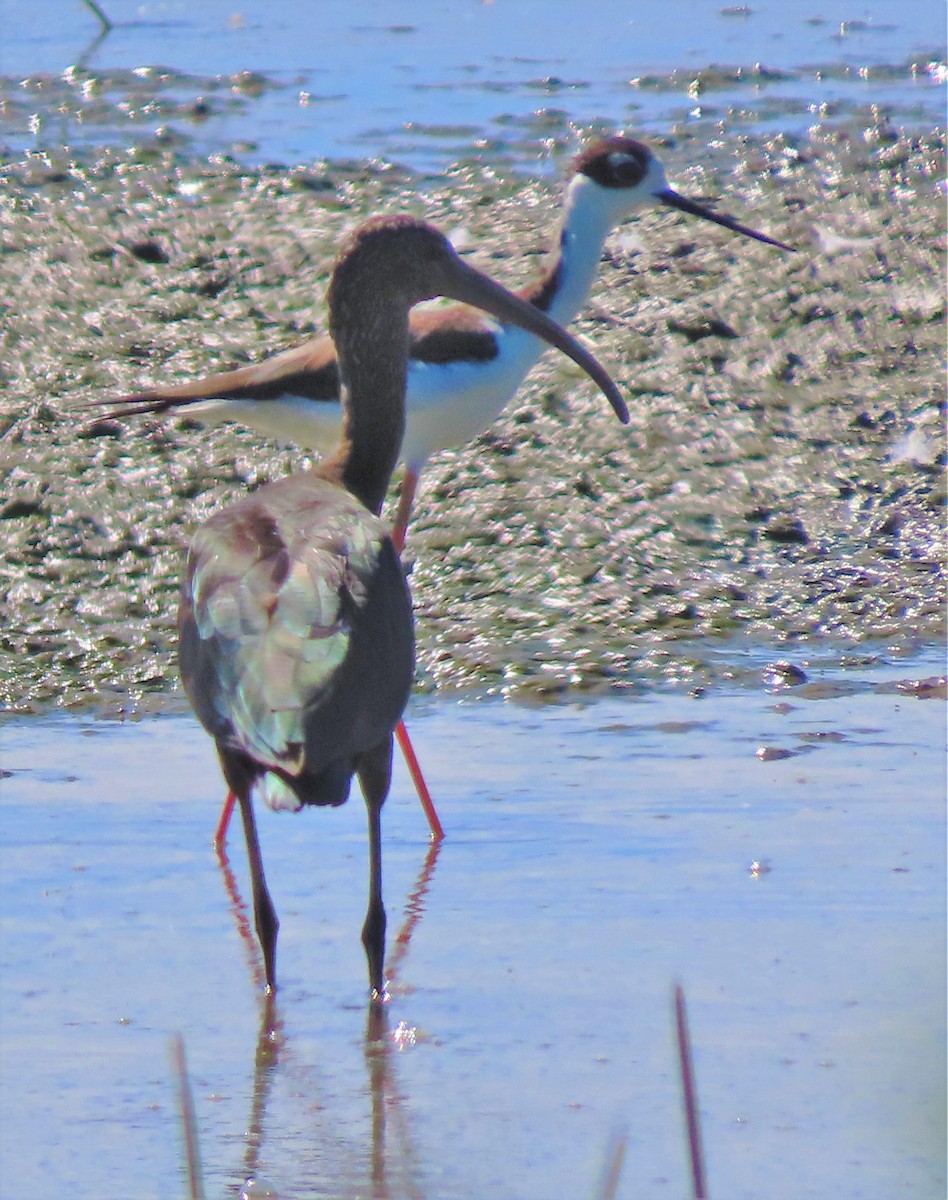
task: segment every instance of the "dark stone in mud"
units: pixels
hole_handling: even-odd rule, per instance
[[[693,343],[709,337],[718,337],[728,339],[737,339],[739,335],[732,327],[722,320],[715,318],[693,322],[683,322],[672,319],[668,320],[668,327],[671,332],[682,334],[689,342]]]
[[[807,675],[802,669],[787,661],[780,661],[766,667],[763,672],[763,678],[765,683],[778,686],[799,686],[807,682]]]
[[[112,419],[98,419],[77,429],[76,436],[83,439],[90,439],[104,437],[122,437],[126,431],[126,427],[119,421]]]
[[[9,501],[0,508],[0,519],[7,520],[12,520],[37,515],[43,511],[42,501],[36,499],[19,498]]]
[[[795,751],[783,748],[770,746],[760,746],[756,752],[756,757],[763,762],[774,762],[788,759],[795,756]]]
[[[782,544],[805,544],[810,540],[801,522],[798,518],[786,516],[778,516],[769,520],[763,532],[763,536],[774,542]]]
[[[158,241],[142,240],[128,243],[126,247],[133,256],[143,262],[158,265],[163,265],[170,262],[170,254]]]
[[[326,174],[318,175],[306,172],[294,175],[293,179],[296,186],[302,189],[318,193],[335,192],[336,184],[330,175]]]

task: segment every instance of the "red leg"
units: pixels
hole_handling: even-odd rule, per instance
[[[404,723],[400,721],[395,731],[397,741],[409,770],[434,839],[443,840],[444,833]],[[392,534],[392,540],[397,552],[401,554],[404,548],[408,524],[420,473],[407,467],[403,480],[398,508]]]
[[[395,731],[396,737],[417,792],[433,838],[438,841],[444,838],[444,831],[439,818],[408,734],[403,722],[399,722]],[[220,853],[225,847],[228,827],[236,802],[236,795],[230,791],[225,801],[213,841],[214,848]]]
[[[222,852],[226,841],[227,830],[236,802],[236,796],[233,791],[229,791],[223,807],[213,841],[213,846],[218,852]]]
[[[445,835],[422,773],[405,725],[400,720],[395,730],[395,736],[409,770],[434,839],[440,841]]]

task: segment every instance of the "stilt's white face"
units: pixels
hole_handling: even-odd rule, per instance
[[[572,224],[578,229],[587,229],[589,238],[600,238],[643,208],[661,204],[660,194],[669,188],[663,166],[650,152],[633,156],[623,151],[613,151],[603,156],[603,175],[611,179],[608,184],[601,182],[596,174],[581,170],[573,176],[566,188],[566,210],[573,215]]]
[[[740,235],[786,250],[793,248],[745,225],[736,219],[676,193],[668,186],[663,167],[648,147],[634,140],[620,136],[596,143],[577,158],[571,189],[575,188],[574,203],[579,203],[579,196],[589,212],[587,220],[595,218],[597,204],[616,224],[641,206],[660,204],[716,224]]]

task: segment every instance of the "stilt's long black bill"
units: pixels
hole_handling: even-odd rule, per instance
[[[795,253],[795,248],[754,230],[725,214],[720,214],[703,205],[684,197],[669,188],[659,193],[657,198],[665,205],[717,224],[732,231],[769,245]]]

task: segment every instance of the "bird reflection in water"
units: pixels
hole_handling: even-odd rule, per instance
[[[415,1029],[403,1020],[392,1030],[387,1005],[367,1005],[363,1050],[371,1112],[371,1135],[368,1158],[373,1200],[388,1200],[396,1195],[425,1196],[418,1178],[417,1157],[413,1151],[404,1100],[397,1087],[393,1060],[397,1054],[415,1042]],[[218,848],[218,860],[228,901],[246,956],[254,987],[262,997],[259,1031],[255,1047],[252,1096],[246,1127],[244,1154],[240,1172],[243,1183],[239,1196],[252,1200],[279,1195],[270,1188],[263,1171],[267,1115],[276,1082],[287,1075],[293,1056],[275,994],[264,992],[265,968],[246,904],[224,848]],[[442,843],[429,842],[419,874],[405,901],[403,917],[387,965],[389,994],[407,992],[400,974],[407,957],[413,935],[426,910],[428,893],[432,884]],[[309,1170],[319,1172],[320,1182],[327,1188],[337,1169],[349,1172],[354,1168],[351,1144],[341,1142],[338,1135],[332,1131],[313,1145],[313,1157]],[[327,1111],[318,1105],[315,1110],[320,1117]],[[330,1157],[339,1148],[338,1164]],[[296,1177],[294,1187],[305,1182]],[[310,1095],[318,1094],[319,1088],[312,1088]]]
[[[435,840],[428,844],[426,854],[415,883],[406,900],[403,918],[387,962],[387,993],[400,988],[399,973],[408,951],[412,935],[425,911],[427,895],[432,882],[442,842]],[[242,896],[224,844],[220,844],[215,847],[229,906],[239,936],[244,948],[255,991],[265,991],[265,971],[258,943],[254,933],[248,907]]]
[[[369,1156],[373,1200],[392,1200],[396,1195],[424,1200],[425,1190],[419,1181],[418,1157],[412,1149],[404,1098],[395,1087],[394,1057],[405,1041],[389,1030],[388,1007],[378,1004],[368,1005],[363,1050],[371,1101],[371,1138]],[[281,1057],[286,1055],[286,1037],[275,994],[264,994],[255,1056],[250,1114],[247,1123],[240,1200],[280,1200],[259,1171],[265,1143],[265,1121]],[[679,983],[674,987],[673,1005],[693,1200],[706,1200],[707,1190],[695,1077],[684,990]],[[183,1040],[179,1034],[172,1042],[172,1057],[179,1083],[180,1113],[183,1129],[191,1200],[204,1200],[197,1129],[185,1062]],[[438,857],[439,843],[433,843],[407,902],[404,919],[396,945],[406,954],[413,930],[424,912],[424,903]],[[610,1139],[595,1200],[616,1200],[629,1139],[624,1131],[615,1131]],[[353,1156],[338,1138],[325,1139],[314,1164],[321,1190],[313,1195],[335,1194],[320,1164],[326,1164],[325,1141],[340,1146],[336,1162],[348,1164]],[[245,907],[240,912],[247,927],[247,942],[257,959],[256,969],[262,972],[259,953],[250,931]],[[232,874],[230,877],[238,905],[242,905]],[[294,1179],[294,1189],[310,1181]],[[395,1139],[389,1139],[389,1126],[394,1125]],[[301,1164],[297,1153],[294,1162],[298,1168]]]

